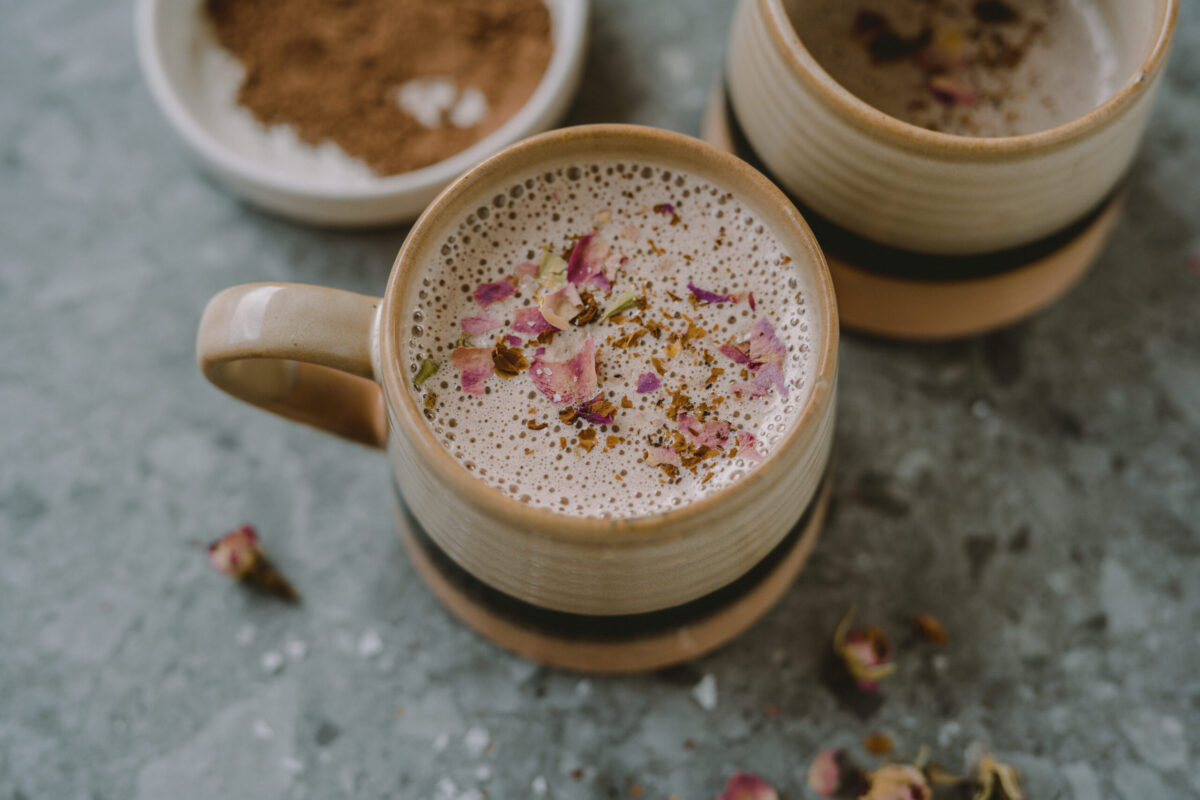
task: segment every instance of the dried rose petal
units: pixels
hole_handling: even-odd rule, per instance
[[[747,301],[749,306],[752,311],[756,311],[757,305],[754,297],[753,292],[749,292],[747,297]]]
[[[572,284],[578,285],[587,281],[603,268],[603,264],[609,253],[609,246],[593,231],[580,238],[573,249],[568,260],[567,273],[567,280]]]
[[[946,75],[934,75],[929,80],[928,87],[936,100],[946,106],[953,106],[957,105],[974,106],[979,98],[975,89]]]
[[[511,326],[512,330],[519,334],[530,337],[534,337],[546,331],[555,329],[553,325],[547,322],[540,309],[532,307],[520,308],[515,312],[514,321]]]
[[[602,268],[596,272],[587,279],[584,283],[593,285],[607,294],[611,292],[612,288],[611,282]]]
[[[856,609],[852,607],[839,624],[834,636],[834,650],[842,659],[848,671],[861,691],[876,692],[880,681],[890,676],[895,670],[895,664],[891,662],[892,649],[890,640],[881,628],[874,626],[864,629],[850,627]]]
[[[518,265],[514,270],[514,277],[519,280],[524,277],[537,278],[539,273],[539,266],[532,261],[526,261]]]
[[[652,467],[666,464],[667,465],[679,466],[680,462],[679,456],[677,452],[671,448],[665,447],[649,447],[645,459],[645,463]]]
[[[842,782],[841,770],[839,765],[840,751],[832,748],[822,750],[816,755],[811,763],[807,773],[807,784],[809,788],[820,796],[827,798],[832,797],[837,793]]]
[[[598,388],[598,383],[595,365],[595,342],[590,336],[576,355],[565,362],[553,362],[544,360],[539,356],[535,358],[529,369],[529,374],[536,388],[544,395],[559,405],[578,405],[595,396]]]
[[[578,416],[593,425],[609,425],[613,424],[616,407],[598,394],[595,398],[580,405],[577,410]]]
[[[661,386],[661,380],[656,372],[647,372],[639,376],[637,386],[637,393],[644,394],[658,390]]]
[[[980,759],[976,769],[979,788],[976,794],[977,800],[998,800],[1001,796],[1006,800],[1025,800],[1025,794],[1022,787],[1019,774],[1015,768],[996,759],[988,754]],[[997,787],[1001,790],[1002,794],[996,792]]]
[[[523,344],[523,340],[518,336],[512,334],[508,334],[505,339],[506,343],[511,347],[518,347]]]
[[[485,311],[473,317],[464,318],[461,322],[461,326],[466,333],[472,336],[479,336],[501,326],[501,322],[493,318]]]
[[[938,647],[945,647],[949,640],[948,634],[942,623],[935,617],[926,613],[918,613],[913,616],[914,625],[921,636],[928,641]]]
[[[923,773],[913,766],[898,764],[886,764],[868,775],[869,787],[866,793],[860,796],[860,800],[932,800],[932,792]]]
[[[716,449],[723,449],[729,438],[730,432],[730,423],[720,420],[711,420],[703,422],[687,414],[680,414],[677,421],[679,429],[694,445]]]
[[[451,352],[450,363],[461,371],[461,384],[463,391],[472,394],[480,395],[484,394],[483,386],[487,379],[495,373],[492,358],[492,349],[482,347],[472,348],[460,347]]]
[[[739,431],[736,436],[740,455],[744,458],[754,462],[760,462],[764,459],[762,455],[756,448],[756,437],[752,434],[746,431]]]
[[[558,290],[539,298],[539,305],[542,316],[551,325],[559,330],[566,330],[570,325],[570,320],[584,304],[574,285],[567,284]]]
[[[724,791],[715,800],[779,800],[776,790],[760,776],[751,773],[737,772],[727,781]]]
[[[773,385],[778,390],[781,396],[785,398],[789,395],[780,365],[776,363],[767,363],[760,366],[750,381],[732,384],[730,390],[736,395],[754,398],[768,395]]]
[[[477,303],[482,307],[486,307],[496,302],[501,301],[515,294],[515,288],[510,280],[504,279],[495,282],[482,284],[475,289],[473,296]]]
[[[721,353],[736,363],[746,365],[751,363],[749,354],[738,346],[728,344],[724,344],[718,348]]]
[[[550,291],[556,290],[566,282],[567,268],[567,262],[557,255],[547,252],[543,257],[539,267],[538,280],[543,289]]]
[[[653,211],[664,216],[671,216],[676,213],[676,209],[674,205],[670,203],[660,203],[662,204],[657,204],[653,207]]]
[[[283,576],[266,556],[253,526],[246,524],[226,534],[208,545],[208,561],[213,568],[251,588],[273,595],[290,602],[299,601],[299,595],[289,581]]]
[[[748,354],[751,361],[766,363],[770,362],[781,363],[786,355],[786,347],[781,340],[777,337],[773,328],[767,320],[760,318],[754,323],[750,334]]]
[[[712,304],[730,302],[735,299],[730,295],[721,294],[696,287],[693,282],[689,281],[687,285],[690,292],[694,296],[701,302]]]

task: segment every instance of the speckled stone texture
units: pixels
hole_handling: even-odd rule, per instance
[[[1022,768],[1034,800],[1174,799],[1200,794],[1200,638],[1200,263],[1200,4],[1185,0],[1175,53],[1123,220],[1108,252],[1088,281],[1050,312],[1003,334],[940,347],[844,338],[835,514],[809,568],[778,609],[737,643],[695,664],[654,676],[592,680],[546,670],[499,651],[450,620],[415,577],[394,534],[383,458],[232,402],[205,383],[193,365],[194,330],[205,300],[222,287],[248,280],[295,280],[379,293],[405,232],[329,233],[291,225],[253,211],[203,177],[153,106],[135,64],[128,4],[67,0],[9,3],[0,26],[0,600],[0,797],[4,800],[282,798],[472,798],[581,797],[712,798],[735,768],[762,772],[789,798],[804,798],[803,772],[816,749],[886,730],[907,753],[928,742],[939,760],[956,769],[979,741]],[[587,74],[570,121],[636,121],[696,133],[706,90],[718,71],[732,9],[729,0],[667,4],[598,0]],[[899,669],[874,708],[850,707],[821,682],[829,637],[840,615],[857,600],[862,620],[886,624],[898,639]],[[245,520],[257,524],[275,558],[306,595],[298,609],[244,595],[210,570],[196,546]],[[940,654],[907,634],[907,614],[919,609],[942,617],[953,639]],[[691,691],[705,673],[716,678],[716,708],[703,710]]]

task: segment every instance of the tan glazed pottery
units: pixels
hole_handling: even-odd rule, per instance
[[[845,325],[858,329],[899,338],[934,339],[979,332],[1021,319],[1065,293],[1099,255],[1120,209],[1120,182],[1128,172],[1143,135],[1174,32],[1179,0],[1097,0],[1112,28],[1118,74],[1125,77],[1118,91],[1091,112],[1056,127],[1020,136],[977,138],[931,131],[894,118],[863,102],[833,80],[808,52],[792,24],[789,9],[804,0],[740,0],[730,38],[724,100],[718,93],[710,106],[704,137],[754,160],[801,205],[829,254]]]
[[[510,650],[563,668],[607,672],[651,669],[692,658],[727,641],[754,622],[778,600],[804,564],[825,516],[835,411],[838,319],[826,263],[807,224],[780,191],[744,162],[687,136],[635,126],[605,125],[558,130],[517,143],[464,174],[435,200],[415,225],[401,249],[382,299],[297,284],[250,284],[225,290],[210,301],[200,326],[197,348],[199,367],[215,385],[241,399],[284,416],[387,451],[394,477],[398,525],[414,566],[446,607],[466,624]],[[502,188],[541,170],[602,159],[626,159],[686,172],[730,191],[773,232],[785,252],[811,272],[816,293],[806,304],[816,316],[812,344],[815,379],[788,435],[769,459],[736,484],[666,513],[612,520],[573,516],[522,504],[477,478],[443,449],[424,423],[412,393],[405,328],[398,314],[413,288],[415,269],[464,218]]]

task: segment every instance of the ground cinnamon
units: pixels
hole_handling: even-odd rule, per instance
[[[542,0],[205,0],[217,41],[240,61],[247,72],[237,98],[264,125],[289,124],[303,141],[315,145],[331,140],[383,176],[406,172],[436,163],[472,145],[502,125],[530,98],[547,67],[553,50],[550,16]],[[426,107],[423,123],[399,102],[401,88],[418,89],[430,82],[454,92],[455,107]]]

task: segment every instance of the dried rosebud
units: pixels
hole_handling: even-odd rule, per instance
[[[287,579],[277,570],[264,553],[254,528],[248,524],[226,534],[208,546],[208,559],[213,568],[245,585],[291,602],[299,601],[299,595]]]
[[[920,635],[926,640],[938,647],[945,647],[948,643],[948,635],[945,628],[938,619],[929,614],[919,613],[913,616],[914,625]]]
[[[832,797],[839,792],[842,784],[842,774],[840,764],[841,753],[838,749],[822,749],[814,758],[810,765],[807,775],[807,784],[812,791],[823,797]]]
[[[724,791],[718,796],[716,800],[778,800],[778,795],[775,789],[762,778],[755,774],[743,772],[737,772],[727,781]]]
[[[849,627],[856,609],[852,607],[839,624],[834,637],[834,650],[840,657],[860,690],[872,692],[877,690],[879,682],[895,672],[895,665],[891,660],[892,650],[890,640],[880,627],[874,626],[865,629]]]
[[[612,300],[606,308],[600,319],[603,321],[632,308],[638,304],[639,297],[638,293],[631,291],[626,291]]]
[[[997,760],[989,755],[985,755],[980,761],[976,768],[979,787],[972,800],[1024,800],[1025,797],[1017,770],[1011,766]]]
[[[932,793],[923,773],[912,765],[888,764],[868,774],[869,787],[859,800],[932,800]]]

